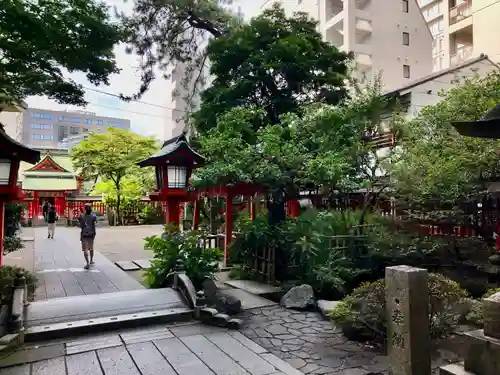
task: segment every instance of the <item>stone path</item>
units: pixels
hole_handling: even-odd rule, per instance
[[[34,229],[35,245],[35,270],[39,279],[35,294],[35,301],[56,298],[142,289],[142,285],[117,267],[101,254],[96,251],[94,259],[97,264],[90,270],[83,270],[84,262],[79,240],[79,228],[57,227],[54,239],[47,239],[47,227],[38,227]],[[121,240],[126,241],[126,237]]]
[[[0,369],[0,375],[155,375],[159,374],[170,375],[301,375],[301,373],[237,331],[228,331],[221,328],[205,326],[198,324],[159,326],[77,339],[66,342],[53,342],[49,344],[38,344],[17,352],[10,358],[10,362],[4,359],[0,360],[1,368],[22,361],[30,363]]]
[[[249,310],[244,312],[244,328],[239,331],[280,358],[306,374],[349,375],[387,374],[389,362],[387,357],[373,348],[349,341],[328,321],[323,320],[320,314],[315,312],[302,312],[284,309],[280,305]],[[439,366],[456,361],[458,357],[447,351],[438,350],[432,364],[433,373],[437,374]]]

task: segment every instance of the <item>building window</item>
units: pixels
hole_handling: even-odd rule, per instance
[[[402,0],[403,12],[405,13],[409,13],[409,1],[407,0]]]
[[[109,126],[121,128],[122,127],[122,123],[120,122],[112,121],[108,121],[108,124]]]
[[[103,120],[96,120],[96,124],[99,125],[103,125]]]
[[[407,32],[403,32],[402,35],[402,41],[403,45],[408,46],[410,45],[410,34]]]
[[[72,123],[80,123],[80,118],[77,117],[73,117],[71,120]]]
[[[85,133],[89,132],[89,129],[87,128],[83,128],[82,132],[83,130],[83,133]]]
[[[52,129],[52,124],[31,124],[31,128],[33,129],[37,129],[50,130]]]
[[[76,127],[71,127],[70,130],[70,135],[76,135],[80,133],[80,128]]]
[[[404,78],[410,78],[410,66],[408,65],[403,65],[403,74]]]
[[[39,134],[33,133],[32,135],[32,139],[37,140],[52,140],[54,139],[53,135]]]
[[[92,120],[88,119],[85,119],[84,122],[86,124],[92,124]]]

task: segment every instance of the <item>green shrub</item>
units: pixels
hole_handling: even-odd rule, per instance
[[[19,250],[23,248],[24,248],[24,244],[21,238],[21,237],[16,234],[8,236],[5,236],[4,241],[4,254]]]
[[[161,224],[163,221],[163,214],[161,206],[155,207],[151,205],[147,204],[139,210],[137,217],[139,224],[143,225],[152,224]]]
[[[472,304],[469,312],[466,316],[466,321],[467,323],[481,327],[483,326],[483,306],[482,299],[491,297],[493,295],[500,292],[500,288],[492,288],[487,291],[484,295],[481,300],[476,299],[472,301]]]
[[[385,296],[385,281],[383,279],[370,283],[364,283],[341,301],[329,314],[334,323],[342,329],[345,335],[351,339],[368,340],[381,344],[385,343],[387,327]],[[467,296],[466,292],[455,282],[439,274],[429,274],[429,312],[430,336],[434,339],[444,337],[451,333],[461,316],[457,310],[459,306]]]
[[[176,228],[171,227],[167,227],[161,236],[153,236],[145,238],[146,243],[145,248],[153,251],[154,257],[151,267],[145,272],[145,280],[148,286],[154,288],[164,287],[166,275],[174,271],[179,261],[182,262],[186,275],[190,278],[196,288],[200,289],[203,281],[207,278],[214,278],[219,269],[219,262],[222,256],[222,252],[218,249],[212,248],[205,248],[201,245],[205,237],[203,233],[197,231],[181,232]]]
[[[36,287],[37,278],[36,278],[35,274],[23,268],[15,266],[0,266],[0,304],[4,304],[9,302],[12,299],[13,293],[14,282],[16,278],[21,277],[25,277],[29,292],[32,294]]]

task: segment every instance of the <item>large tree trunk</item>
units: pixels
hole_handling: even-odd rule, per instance
[[[285,204],[285,197],[283,191],[276,191],[272,193],[267,202],[268,212],[268,222],[271,227],[275,227],[278,226],[285,221],[286,217]],[[277,246],[275,250],[275,276],[277,280],[285,280],[287,276],[288,262],[288,258],[286,253],[286,249],[284,249],[280,246]]]
[[[119,185],[116,186],[117,190],[116,211],[116,215],[115,226],[118,220],[118,225],[120,225],[122,224],[121,215],[121,191]]]

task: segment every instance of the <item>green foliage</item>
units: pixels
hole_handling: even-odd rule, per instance
[[[164,222],[164,218],[163,211],[161,206],[155,207],[146,203],[138,213],[138,220],[139,224],[160,224]]]
[[[111,23],[107,8],[103,3],[90,0],[2,0],[2,10],[0,14],[0,48],[2,55],[0,62],[0,88],[5,94],[2,101],[15,105],[28,96],[35,95],[45,95],[62,103],[81,105],[86,104],[83,87],[72,80],[64,77],[62,68],[70,72],[82,72],[92,84],[109,84],[109,75],[119,72],[115,59],[113,48],[123,37],[121,29],[115,24]]]
[[[156,139],[143,137],[129,131],[109,127],[108,133],[92,133],[89,138],[81,142],[71,150],[71,154],[75,170],[79,170],[83,178],[88,181],[101,179],[101,184],[95,188],[107,193],[107,197],[112,202],[114,198],[118,217],[120,217],[120,211],[123,197],[137,199],[137,195],[144,194],[146,189],[151,188],[151,172],[144,172],[139,170],[137,163],[153,154],[157,149]]]
[[[299,107],[304,104],[320,102],[336,105],[346,94],[344,82],[350,57],[346,54],[338,51],[336,47],[323,41],[321,35],[316,31],[317,22],[310,19],[306,13],[295,13],[293,17],[287,18],[284,11],[278,4],[271,9],[266,10],[247,24],[233,29],[229,32],[210,41],[208,48],[208,57],[210,61],[210,72],[215,78],[208,89],[202,93],[202,105],[195,116],[195,127],[197,131],[205,133],[217,123],[218,118],[234,107],[255,107],[263,110],[263,124],[256,121],[251,124],[254,131],[267,124],[279,124],[281,115],[299,111]]]
[[[24,244],[20,236],[16,234],[8,236],[6,235],[4,238],[4,254],[19,250],[23,248],[24,248]]]
[[[334,323],[343,329],[344,334],[350,338],[372,341],[385,344],[387,333],[387,320],[385,290],[385,281],[383,279],[370,283],[364,283],[357,288],[348,296],[343,299],[329,314]],[[459,287],[457,283],[441,275],[430,273],[428,282],[429,292],[429,312],[430,338],[435,339],[445,337],[453,332],[454,327],[458,324],[459,315],[455,310],[460,303],[467,297],[467,293]]]
[[[492,288],[487,291],[483,296],[481,300],[473,300],[470,310],[466,316],[466,321],[471,324],[482,327],[483,325],[483,304],[482,299],[488,298],[495,294],[500,292],[500,288]]]
[[[390,172],[399,194],[417,204],[424,205],[430,202],[438,202],[441,206],[453,208],[458,200],[475,196],[485,190],[487,181],[497,180],[500,175],[499,165],[499,141],[465,137],[461,136],[451,125],[452,121],[477,120],[500,101],[500,72],[496,71],[482,78],[478,76],[461,79],[458,85],[447,92],[440,103],[423,108],[419,115],[404,128],[402,150],[399,161],[391,166]]]
[[[7,266],[3,265],[5,266],[0,266],[0,305],[8,303],[12,300],[13,294],[13,288],[15,283],[15,279],[20,277],[24,277],[28,286],[30,292],[32,293],[35,289],[37,280],[36,275],[23,268],[15,266]]]
[[[184,232],[180,232],[177,228],[171,227],[166,227],[164,233],[160,236],[153,236],[145,238],[146,243],[145,248],[153,251],[153,259],[151,268],[146,271],[145,276],[145,280],[148,285],[153,288],[158,288],[163,287],[167,275],[175,270],[175,268],[179,261],[182,263],[185,273],[191,280],[197,289],[202,288],[202,282],[208,278],[214,278],[219,269],[219,262],[222,256],[222,252],[218,249],[212,248],[204,248],[202,244],[205,237],[202,233],[196,231]]]
[[[18,233],[20,226],[21,218],[21,214],[23,207],[23,205],[16,202],[9,202],[5,204],[4,223],[4,253],[6,254],[10,252],[22,249],[24,245]]]

